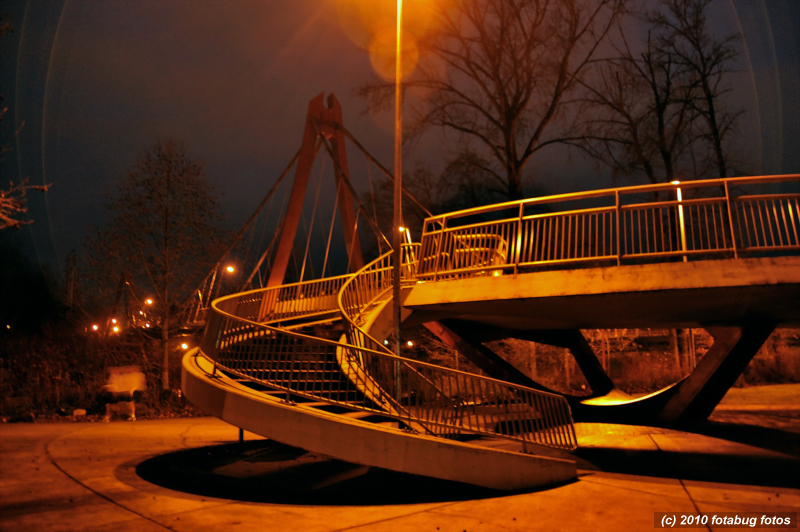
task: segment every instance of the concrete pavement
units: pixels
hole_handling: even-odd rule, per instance
[[[411,476],[363,468],[312,455],[247,434],[244,447],[237,446],[238,429],[213,418],[202,418],[102,423],[25,424],[0,425],[0,530],[300,530],[304,531],[373,530],[488,531],[499,530],[652,530],[654,512],[796,512],[800,506],[800,430],[791,416],[781,429],[715,423],[698,429],[701,433],[616,425],[578,424],[580,477],[574,483],[534,492],[505,494]]]

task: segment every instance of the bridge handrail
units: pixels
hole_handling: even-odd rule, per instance
[[[520,387],[515,395],[497,393],[508,388],[508,383],[395,356],[388,353],[317,337],[259,322],[235,315],[238,309],[244,308],[238,300],[257,291],[222,297],[212,302],[211,313],[218,318],[209,320],[204,340],[200,348],[201,355],[212,361],[215,367],[243,379],[268,385],[271,389],[284,390],[289,403],[292,395],[395,418],[409,426],[418,425],[417,404],[398,412],[388,411],[378,403],[356,404],[356,395],[362,392],[353,382],[360,377],[353,372],[347,375],[336,390],[322,389],[319,374],[301,355],[318,349],[344,349],[366,362],[365,366],[376,368],[384,373],[400,365],[412,365],[417,374],[440,374],[443,369],[454,380],[453,389],[467,389],[465,382],[471,382],[473,400],[461,399],[454,411],[449,398],[446,405],[451,411],[452,417],[444,418],[445,409],[433,404],[423,405],[427,414],[426,425],[440,427],[438,434],[445,435],[457,431],[476,432],[559,448],[572,449],[577,446],[569,410],[563,398]],[[502,411],[524,410],[535,411],[535,415],[526,417],[524,424],[510,423]],[[491,428],[501,424],[505,430],[527,431],[520,437],[496,434]],[[281,357],[273,360],[258,355],[268,352],[273,353],[280,347]],[[276,381],[276,367],[289,376]],[[378,397],[383,391],[371,390],[371,396]],[[303,380],[292,378],[295,374],[304,375]],[[365,385],[372,386],[375,380],[370,379]],[[248,345],[242,345],[249,340],[258,340]]]
[[[560,396],[474,374],[396,356],[387,348],[361,328],[367,314],[390,297],[393,279],[392,252],[388,252],[360,270],[342,286],[339,295],[340,306],[349,345],[351,363],[362,366],[364,373],[392,398],[408,425],[418,424],[440,436],[451,436],[462,432],[489,435],[521,442],[523,446],[529,443],[572,449],[578,445],[567,400]],[[403,274],[408,281],[413,281],[420,244],[410,244],[403,247]]]
[[[800,182],[800,174],[716,179],[635,186],[532,198],[453,212],[428,218],[424,223],[418,271],[418,278],[436,280],[477,275],[498,275],[587,263],[595,265],[628,263],[643,260],[683,260],[712,257],[733,257],[763,253],[800,251],[800,193],[734,195],[743,187],[773,183]],[[553,205],[579,201],[585,205],[567,210],[553,210]],[[609,205],[586,205],[609,199]],[[690,191],[699,197],[686,197]]]

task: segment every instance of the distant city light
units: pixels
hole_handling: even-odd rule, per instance
[[[11,327],[8,323],[6,327],[8,328],[6,329],[9,329],[10,331]]]
[[[409,347],[413,347],[413,345],[414,345],[412,341],[409,340],[407,343],[407,344]]]
[[[119,332],[119,328],[118,326],[114,326],[113,329],[114,332]]]
[[[233,273],[235,270],[236,269],[232,266],[227,266],[226,269],[228,273]]]
[[[184,350],[188,349],[188,344],[186,343],[182,343],[181,346],[182,349]]]
[[[139,311],[140,316],[141,315],[144,315],[144,312],[143,311]]]
[[[98,329],[98,324],[97,326],[96,324],[92,326],[92,329],[95,331],[99,330]]]
[[[146,328],[149,328],[150,326],[149,322],[148,324],[147,322],[145,325]]]
[[[112,323],[116,324],[117,322],[118,321],[114,318],[111,319]]]
[[[387,345],[389,344],[389,341],[388,340],[384,340],[384,344]]]
[[[145,302],[147,305],[151,305],[153,304],[153,300],[149,298],[145,300]]]

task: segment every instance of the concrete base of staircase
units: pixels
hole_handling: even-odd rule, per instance
[[[211,378],[212,364],[195,349],[183,358],[182,388],[187,398],[205,412],[243,429],[280,442],[353,463],[504,490],[526,489],[571,481],[577,477],[576,463],[570,460],[492,449],[415,434],[346,418],[283,402],[279,399],[261,394],[218,375]]]

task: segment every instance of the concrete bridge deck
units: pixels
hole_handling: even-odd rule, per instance
[[[730,259],[612,266],[475,277],[446,281],[416,283],[403,303],[405,307],[414,311],[412,321],[422,323],[447,318],[465,319],[507,329],[556,329],[701,327],[713,324],[738,324],[750,321],[773,321],[787,324],[800,322],[800,257],[775,257],[769,258]]]

